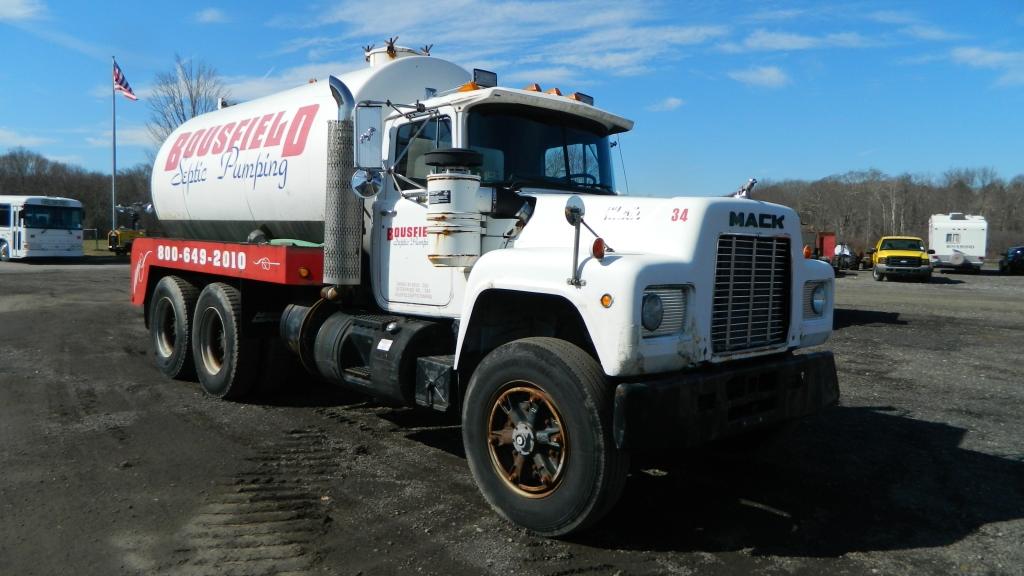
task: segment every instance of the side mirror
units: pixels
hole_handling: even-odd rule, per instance
[[[565,210],[565,216],[568,223],[573,226],[578,226],[582,221],[585,214],[585,207],[581,198],[574,195],[567,199]]]
[[[354,149],[355,153],[354,164],[356,169],[371,171],[380,171],[382,167],[382,107],[373,105],[360,105],[355,108],[354,129]]]
[[[927,252],[927,254],[931,255],[936,253],[934,249],[928,249]]]
[[[868,255],[870,255],[876,252],[875,248],[869,248],[864,252]]]
[[[379,170],[364,170],[360,169],[355,171],[351,180],[351,189],[359,198],[368,199],[377,195],[381,190],[383,186],[382,172]]]

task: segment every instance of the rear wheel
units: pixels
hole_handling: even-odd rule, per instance
[[[10,261],[10,247],[6,242],[0,241],[0,261],[6,262]]]
[[[580,349],[565,341],[551,338],[527,338],[503,345],[487,355],[470,380],[463,409],[463,437],[470,469],[484,497],[502,517],[545,536],[560,536],[586,528],[604,516],[620,497],[628,469],[628,456],[617,449],[612,438],[611,422],[613,391],[595,360]]]
[[[876,281],[882,281],[885,279],[885,275],[879,272],[878,268],[873,266],[872,271],[872,278]]]
[[[154,351],[156,367],[166,376],[177,379],[190,379],[195,377],[191,343],[192,317],[199,290],[191,283],[177,276],[165,276],[157,284],[150,299],[149,325]]]
[[[202,387],[210,395],[233,400],[244,398],[251,389],[256,376],[259,363],[259,340],[244,335],[240,292],[232,286],[220,282],[207,285],[200,294],[197,301],[192,337],[192,347],[197,374]]]

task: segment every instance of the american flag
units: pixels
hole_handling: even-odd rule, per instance
[[[138,99],[137,98],[116,61],[113,62],[113,79],[114,89],[122,93],[127,98],[134,101]]]

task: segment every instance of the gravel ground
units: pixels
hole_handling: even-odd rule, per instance
[[[0,574],[245,574],[624,574],[1024,574],[1024,384],[1020,375],[1024,312],[1024,277],[940,274],[929,284],[872,281],[866,271],[837,278],[836,333],[825,347],[837,353],[842,405],[801,423],[775,450],[755,455],[709,450],[691,455],[672,470],[635,472],[617,509],[593,530],[568,542],[539,539],[500,520],[479,496],[468,473],[457,426],[428,414],[384,408],[335,390],[313,387],[284,360],[265,379],[280,389],[248,404],[206,399],[195,384],[165,380],[153,368],[141,311],[128,305],[128,267],[109,258],[96,265],[0,264]]]

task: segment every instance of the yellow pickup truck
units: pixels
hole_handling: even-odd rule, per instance
[[[926,250],[924,242],[921,238],[910,236],[884,236],[879,239],[874,248],[869,248],[867,252],[871,256],[872,266],[872,275],[875,281],[881,281],[889,277],[895,277],[899,276],[913,278],[924,283],[930,281],[932,271],[929,256],[934,250]]]

